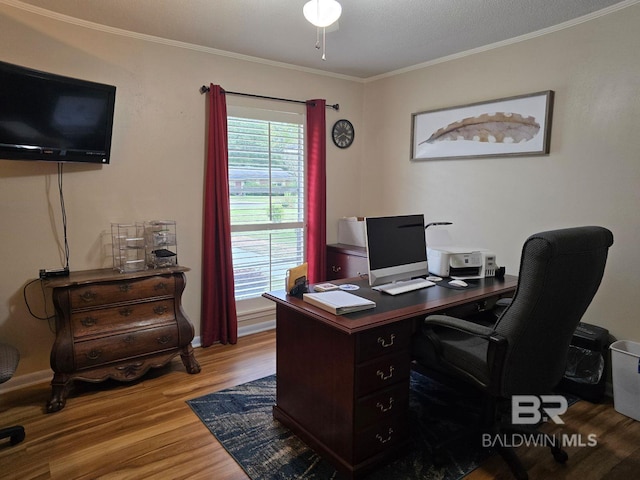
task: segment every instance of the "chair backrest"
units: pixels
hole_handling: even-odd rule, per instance
[[[500,316],[495,327],[496,332],[508,339],[508,345],[501,384],[497,387],[501,395],[549,393],[562,378],[573,333],[594,296],[601,282],[609,248],[613,242],[613,234],[604,227],[587,226],[543,232],[530,236],[523,246],[520,265],[518,286],[510,306]]]

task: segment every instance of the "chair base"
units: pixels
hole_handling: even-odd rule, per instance
[[[447,456],[443,454],[452,446],[466,439],[471,438],[476,438],[479,442],[483,434],[490,434],[493,438],[497,435],[507,435],[511,434],[526,435],[536,435],[538,431],[534,428],[519,427],[511,425],[494,424],[490,425],[485,424],[486,418],[478,418],[476,425],[472,424],[462,432],[447,439],[435,446],[432,452],[434,464],[437,466],[445,465]],[[520,480],[528,480],[528,474],[524,466],[516,454],[515,449],[510,446],[501,444],[498,440],[493,447],[509,467],[515,479]],[[568,459],[568,454],[561,447],[558,438],[554,435],[548,435],[550,452],[556,462],[564,464]],[[496,406],[490,403],[490,407],[486,409],[489,411]]]
[[[15,445],[23,441],[25,437],[25,432],[24,427],[20,426],[13,426],[9,427],[0,429],[0,439],[10,438],[10,444]]]
[[[516,435],[525,436],[539,434],[535,426],[513,425],[504,420],[510,418],[509,401],[490,396],[467,383],[452,378],[448,378],[433,370],[428,369],[415,362],[411,367],[418,372],[444,384],[451,388],[455,393],[451,395],[445,394],[441,399],[444,404],[433,404],[428,407],[440,417],[463,418],[467,427],[459,433],[444,439],[438,444],[433,446],[432,454],[433,462],[436,466],[442,466],[447,463],[448,457],[445,453],[454,445],[467,440],[482,442],[483,435],[489,435],[493,438],[500,436]],[[528,480],[528,473],[512,447],[496,441],[493,445],[493,450],[501,456],[517,480]],[[559,439],[554,435],[546,435],[547,443],[555,461],[559,463],[565,463],[568,459],[567,453],[561,448]],[[467,398],[469,404],[474,407],[462,409],[452,404],[459,398]]]

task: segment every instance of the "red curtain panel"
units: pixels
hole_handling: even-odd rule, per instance
[[[237,340],[237,316],[235,300],[231,240],[230,209],[228,169],[227,132],[227,115],[225,93],[220,86],[211,84],[208,95],[208,131],[206,169],[205,173],[203,263],[201,322],[201,345],[206,347],[218,342],[235,344]]]

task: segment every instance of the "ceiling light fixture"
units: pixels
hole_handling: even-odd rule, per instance
[[[316,49],[320,49],[320,30],[322,27],[322,60],[326,60],[325,49],[325,43],[326,27],[332,25],[340,18],[342,11],[341,5],[335,0],[310,0],[303,6],[303,13],[306,19],[312,24],[317,27]]]

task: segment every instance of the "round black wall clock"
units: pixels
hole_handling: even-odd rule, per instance
[[[345,119],[340,119],[333,125],[332,132],[332,139],[335,145],[340,148],[348,148],[353,142],[355,134],[354,128],[351,122]]]

